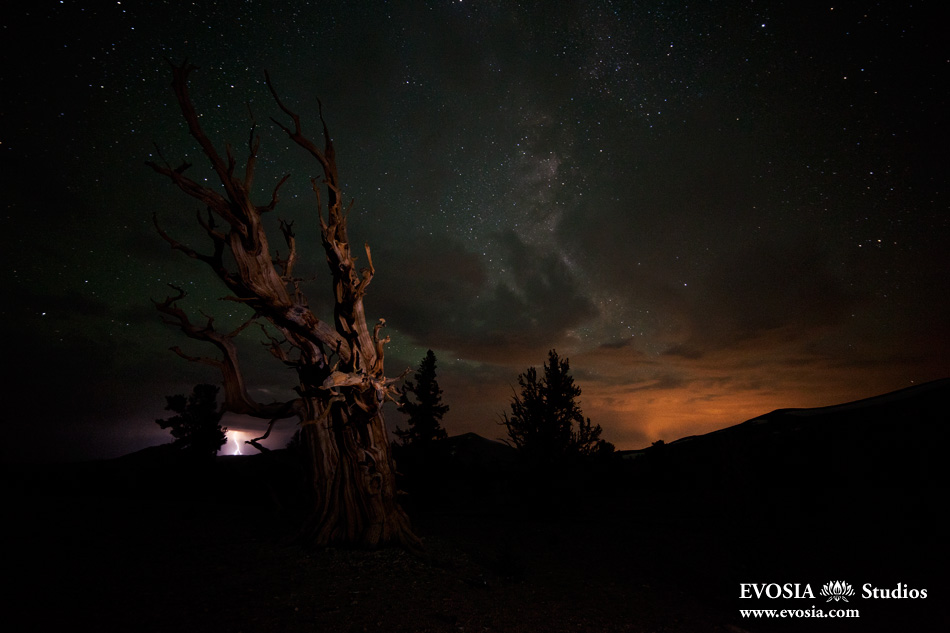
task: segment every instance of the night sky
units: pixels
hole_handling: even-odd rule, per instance
[[[173,165],[187,159],[197,180],[211,173],[186,131],[171,91],[168,60],[198,65],[190,86],[203,124],[221,149],[228,140],[242,156],[253,116],[263,137],[257,181],[262,204],[281,175],[292,173],[274,217],[294,218],[311,303],[330,318],[329,285],[308,181],[318,168],[269,121],[279,113],[263,82],[265,68],[313,138],[319,140],[318,97],[335,141],[345,195],[357,200],[349,224],[352,243],[370,242],[377,273],[367,297],[368,317],[389,323],[388,375],[397,375],[434,349],[448,413],[443,422],[450,435],[472,431],[496,439],[519,372],[544,362],[551,347],[570,360],[584,412],[618,448],[630,449],[734,424],[776,408],[830,405],[950,376],[948,261],[948,56],[941,2],[896,3],[515,1],[277,2],[67,2],[34,2],[3,11],[0,131],[4,331],[4,459],[109,457],[171,439],[153,420],[164,415],[164,397],[219,378],[211,368],[188,363],[167,350],[175,344],[196,355],[213,352],[162,323],[150,300],[170,295],[169,283],[186,288],[191,315],[214,311],[221,329],[247,318],[206,266],[171,250],[155,231],[152,214],[173,237],[207,251],[194,220],[197,204],[144,165],[160,151]],[[269,357],[258,330],[247,329],[243,360],[258,400],[290,398],[294,373]],[[262,422],[230,417],[231,429],[254,432]],[[281,446],[294,424],[289,419],[273,446]],[[394,408],[387,421],[406,424]]]

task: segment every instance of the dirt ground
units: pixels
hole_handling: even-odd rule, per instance
[[[28,508],[30,524],[11,541],[16,585],[11,601],[21,630],[52,631],[84,624],[100,631],[571,631],[651,631],[730,630],[680,589],[646,573],[632,546],[625,552],[605,551],[595,535],[604,531],[581,522],[567,526],[545,521],[510,524],[487,517],[417,516],[416,528],[426,541],[427,554],[421,559],[394,548],[370,552],[337,549],[309,550],[288,543],[252,518],[221,508],[183,508],[167,502],[93,498],[50,498]],[[575,539],[594,539],[582,545]]]
[[[936,582],[926,552],[935,555],[936,530],[907,540],[913,526],[900,533],[902,546],[887,545],[879,531],[862,538],[854,529],[829,526],[821,514],[790,527],[789,519],[774,508],[755,517],[707,511],[694,500],[667,499],[662,506],[633,497],[547,513],[509,505],[410,507],[413,524],[428,549],[421,559],[395,548],[369,552],[340,549],[308,549],[289,541],[292,525],[264,500],[259,509],[229,497],[181,499],[162,494],[95,494],[87,488],[52,494],[21,490],[12,497],[5,574],[16,585],[5,593],[5,620],[15,624],[10,631],[60,631],[78,628],[98,631],[361,632],[697,632],[947,630],[948,619],[934,607],[946,603],[945,587],[930,586],[929,611],[916,604],[888,605],[857,621],[770,623],[739,618],[738,610],[745,605],[738,598],[740,582],[812,582],[815,591],[836,573],[855,580],[878,572],[882,582]],[[821,597],[800,606],[825,606]]]

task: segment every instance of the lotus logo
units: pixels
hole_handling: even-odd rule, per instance
[[[833,601],[843,601],[848,602],[847,597],[853,595],[853,588],[847,582],[841,581],[836,581],[832,582],[828,581],[821,589],[821,595],[828,597],[828,602]]]

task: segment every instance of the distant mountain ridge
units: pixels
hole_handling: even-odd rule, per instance
[[[891,405],[942,394],[945,399],[950,393],[950,377],[909,387],[879,395],[840,404],[813,408],[795,408],[779,409],[760,417],[767,417],[777,414],[806,415],[821,415],[849,410]],[[936,390],[937,394],[930,393]]]
[[[790,485],[794,483],[819,486],[820,482],[875,484],[929,485],[947,481],[946,452],[950,438],[950,379],[942,379],[893,392],[842,404],[810,409],[779,409],[736,425],[701,435],[690,436],[640,451],[627,452],[625,457],[637,463],[640,470],[654,474],[661,472],[670,480],[699,486],[722,485]]]

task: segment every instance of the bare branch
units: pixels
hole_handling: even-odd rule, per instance
[[[297,255],[295,234],[293,230],[293,222],[288,222],[281,219],[279,222],[281,232],[287,244],[289,251],[287,258],[282,260],[278,259],[278,264],[282,269],[282,278],[287,282],[292,281],[293,270],[297,260]]]
[[[208,317],[207,323],[203,326],[195,325],[176,303],[187,295],[178,286],[170,286],[176,291],[176,295],[168,297],[163,302],[153,301],[159,312],[166,315],[165,322],[177,326],[189,338],[209,342],[219,349],[223,355],[222,359],[188,356],[177,347],[171,348],[176,354],[190,361],[199,362],[216,367],[221,371],[224,383],[225,402],[222,407],[228,411],[266,418],[275,417],[289,406],[288,403],[259,404],[248,394],[238,360],[238,350],[232,339],[249,325],[249,321],[228,334],[222,335],[214,330],[212,317]],[[289,413],[281,417],[290,417]]]
[[[229,338],[235,338],[241,332],[252,324],[256,323],[259,315],[255,313],[246,321],[226,335]]]
[[[265,72],[266,83],[278,107],[293,121],[294,129],[291,129],[277,120],[272,118],[273,122],[285,132],[291,140],[311,154],[322,166],[327,184],[333,194],[330,201],[331,207],[336,205],[339,198],[338,176],[335,161],[335,152],[322,113],[322,103],[320,107],[321,112],[320,117],[323,124],[325,147],[322,151],[302,133],[302,128],[299,115],[288,108],[281,100],[267,72]]]
[[[364,244],[366,254],[367,254],[368,267],[361,269],[360,273],[361,279],[355,291],[356,296],[363,296],[365,293],[367,288],[375,274],[375,269],[373,265],[370,247],[368,244]]]
[[[386,324],[385,319],[380,318],[374,328],[372,336],[376,351],[376,360],[372,370],[373,375],[383,375],[384,371],[383,363],[384,355],[384,345],[390,342],[390,337],[379,338],[379,334],[381,330]]]
[[[157,218],[157,214],[153,213],[153,223],[157,231],[162,238],[171,245],[173,249],[181,251],[189,257],[194,259],[198,259],[206,262],[210,262],[212,258],[210,256],[202,255],[191,248],[174,239],[163,230],[159,224]]]
[[[268,347],[269,352],[276,358],[287,364],[291,364],[290,358],[283,346],[289,343],[286,338],[282,339],[279,339],[271,335],[263,324],[259,324],[263,334],[269,340],[263,343],[264,346]]]
[[[214,243],[214,251],[211,256],[202,254],[174,239],[163,230],[157,220],[157,215],[153,213],[153,222],[159,235],[169,243],[173,249],[181,251],[191,258],[200,260],[209,265],[223,282],[236,291],[240,286],[233,273],[225,267],[223,258],[226,236],[215,230],[213,219],[210,213],[207,221],[203,221],[199,211],[198,216],[198,222],[206,231]]]
[[[250,444],[262,452],[266,452],[268,449],[262,446],[259,442],[268,438],[275,424],[279,420],[296,416],[301,418],[302,409],[300,400],[294,400],[286,403],[277,411],[275,416],[271,418],[265,432],[262,436],[248,440],[244,443]]]
[[[207,357],[198,357],[189,355],[184,353],[179,346],[173,346],[168,349],[189,362],[194,362],[209,365],[220,369],[222,367],[223,363],[218,359]],[[172,323],[169,321],[164,321],[167,323]]]
[[[158,173],[167,176],[177,186],[188,195],[200,201],[206,206],[222,217],[226,221],[234,227],[244,225],[230,210],[230,206],[225,198],[212,189],[202,186],[182,174],[191,165],[187,163],[176,169],[159,165],[151,161],[145,163]]]
[[[316,200],[318,218],[321,228],[322,233],[326,233],[328,229],[328,225],[323,216],[323,210],[321,196],[321,191],[316,179],[317,178],[310,178],[311,187],[315,194]]]
[[[234,182],[230,175],[233,170],[233,158],[228,150],[231,166],[230,170],[215,148],[213,144],[204,132],[199,123],[199,118],[190,97],[188,89],[188,77],[197,67],[186,62],[179,66],[173,66],[173,80],[172,84],[181,110],[191,135],[199,144],[203,152],[211,162],[212,167],[230,196],[234,197]]]
[[[279,200],[278,194],[281,187],[290,177],[290,174],[286,174],[276,185],[273,190],[271,200],[268,205],[257,207],[259,213],[263,213],[274,209]]]
[[[213,213],[209,207],[207,210],[207,219],[204,219],[199,211],[197,214],[197,220],[199,224],[213,240],[217,246],[219,244],[223,247],[224,243],[226,240],[226,235],[216,230]]]

